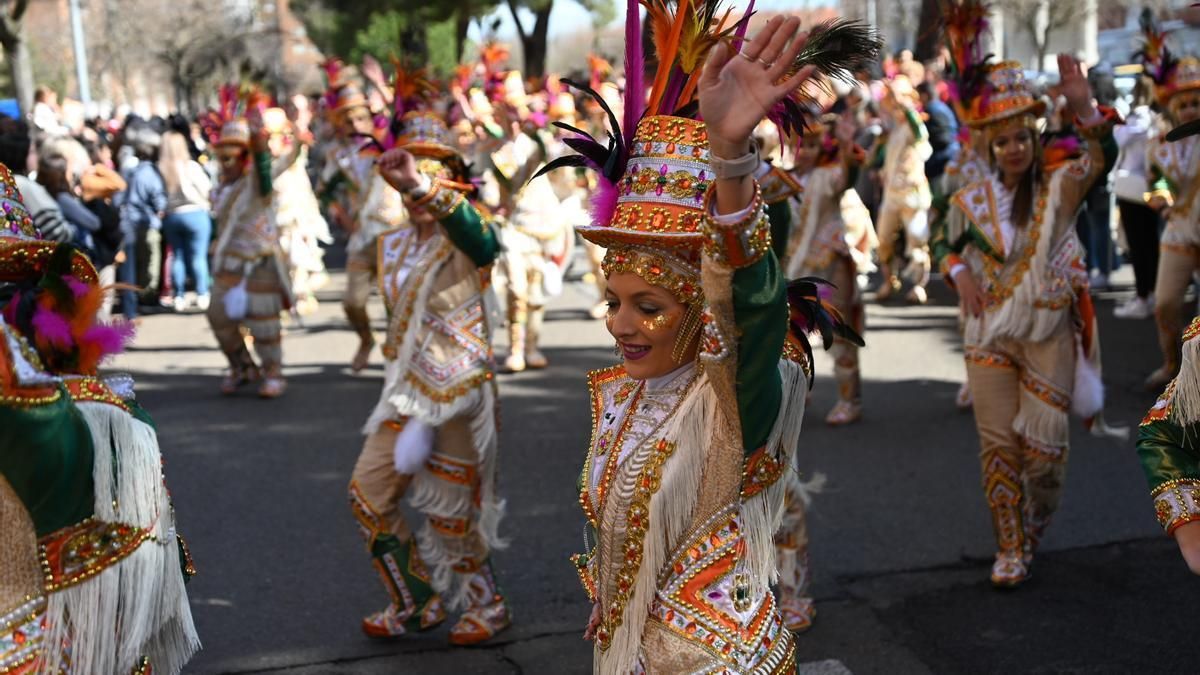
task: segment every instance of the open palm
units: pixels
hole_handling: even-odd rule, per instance
[[[712,150],[718,156],[729,159],[744,153],[751,133],[772,107],[802,84],[813,72],[813,68],[805,68],[788,77],[788,71],[805,44],[807,33],[800,30],[800,19],[776,16],[752,40],[745,43],[737,55],[728,44],[720,44],[713,48],[705,65],[698,87],[701,114],[707,126]]]

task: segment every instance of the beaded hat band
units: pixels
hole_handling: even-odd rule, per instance
[[[41,275],[46,268],[54,251],[60,244],[55,242],[42,240],[24,203],[12,173],[5,165],[0,164],[0,208],[4,213],[4,226],[0,230],[0,282],[14,282]],[[78,251],[74,251],[71,262],[72,273],[82,282],[90,284],[98,283],[98,274],[89,259]]]
[[[990,129],[996,125],[1009,122],[1015,118],[1028,117],[1017,121],[1020,125],[1028,127],[1045,113],[1046,103],[1035,96],[1024,76],[1021,64],[1012,60],[992,65],[989,69],[981,92],[972,104],[972,113],[966,122],[970,127],[978,129]]]

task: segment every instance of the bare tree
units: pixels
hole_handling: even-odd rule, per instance
[[[1083,0],[1000,0],[996,5],[1003,10],[1006,24],[1016,26],[1029,37],[1037,56],[1036,68],[1040,70],[1044,68],[1049,50],[1051,35],[1083,20],[1087,13],[1087,2]]]
[[[34,88],[32,62],[24,31],[24,17],[29,5],[29,0],[0,0],[0,45],[3,49],[4,57],[9,63],[17,100],[23,114],[30,114],[33,108]]]

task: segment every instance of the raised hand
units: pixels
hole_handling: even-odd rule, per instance
[[[1060,91],[1066,99],[1073,113],[1081,120],[1089,120],[1095,113],[1091,89],[1079,61],[1069,54],[1059,54],[1057,57],[1060,76]]]
[[[422,178],[418,170],[416,161],[412,154],[400,148],[393,148],[379,157],[376,161],[380,174],[390,186],[401,192],[408,192],[420,186]]]
[[[734,159],[748,152],[751,133],[772,106],[803,84],[815,69],[807,67],[787,78],[788,70],[805,44],[807,33],[800,30],[800,19],[776,16],[750,41],[746,41],[737,54],[729,44],[718,44],[711,51],[698,85],[700,111],[708,130],[711,151],[715,156],[725,159]]]

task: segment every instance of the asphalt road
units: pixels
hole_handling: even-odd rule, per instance
[[[156,419],[181,529],[188,539],[200,574],[189,587],[204,649],[186,670],[196,673],[589,673],[590,645],[579,639],[589,608],[566,558],[583,547],[582,523],[574,488],[590,430],[585,372],[614,362],[603,324],[586,318],[592,288],[574,283],[552,307],[544,341],[551,368],[502,378],[501,488],[509,503],[504,529],[513,544],[494,555],[499,578],[514,607],[516,625],[484,648],[451,649],[444,629],[392,643],[371,642],[359,633],[359,618],[386,603],[347,506],[345,487],[361,443],[360,428],[379,393],[383,369],[378,353],[368,372],[354,377],[346,367],[356,343],[341,317],[336,274],[317,315],[290,329],[284,343],[290,391],[278,401],[217,395],[222,358],[201,314],[149,316],[144,321],[135,348],[113,364],[138,378],[140,398]],[[835,396],[828,358],[818,357],[818,377],[802,442],[802,468],[829,476],[809,515],[819,616],[815,628],[798,642],[803,673],[1200,673],[1200,653],[1189,617],[1200,600],[1200,588],[1158,528],[1131,442],[1094,438],[1075,425],[1065,496],[1028,585],[1013,592],[994,592],[986,579],[993,547],[988,515],[978,482],[977,442],[970,414],[957,413],[952,402],[963,372],[953,305],[943,289],[928,307],[871,306],[863,355],[866,419],[855,427],[833,430],[821,423]],[[1134,426],[1155,398],[1138,384],[1155,364],[1154,323],[1113,321],[1111,296],[1100,295],[1110,422]],[[376,303],[371,312],[381,324],[382,308]]]

